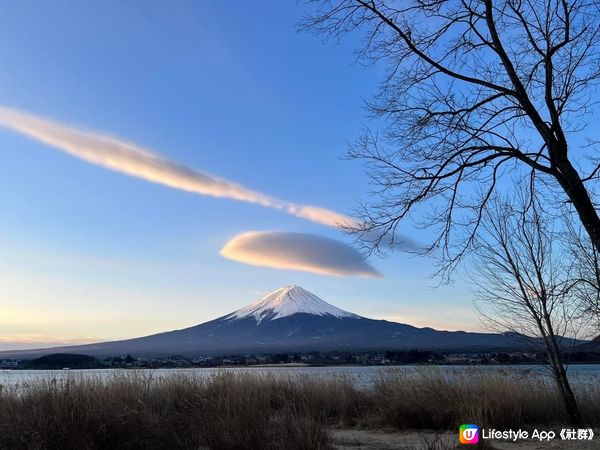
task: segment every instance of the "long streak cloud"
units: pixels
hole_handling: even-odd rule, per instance
[[[227,198],[256,204],[266,207],[284,211],[294,216],[331,227],[353,227],[358,225],[352,218],[332,210],[309,205],[298,204],[278,199],[235,183],[169,160],[148,150],[115,137],[71,127],[7,107],[0,107],[0,126],[4,127],[41,142],[80,159],[106,168],[173,188],[208,196]]]

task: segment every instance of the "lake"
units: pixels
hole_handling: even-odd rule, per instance
[[[187,375],[197,377],[210,377],[220,373],[245,373],[291,377],[323,377],[330,376],[348,378],[359,387],[366,387],[370,385],[387,371],[399,371],[416,376],[422,373],[433,371],[441,372],[450,376],[458,371],[470,370],[485,373],[502,373],[518,378],[537,377],[551,377],[548,367],[536,365],[482,365],[478,366],[462,365],[448,365],[444,366],[346,366],[310,367],[235,367],[227,368],[133,369],[54,370],[0,370],[0,385],[9,386],[22,386],[41,379],[65,380],[70,378],[91,377],[104,380],[121,373],[159,378],[181,375]],[[575,383],[600,383],[600,364],[580,364],[570,366],[568,371],[570,380]]]

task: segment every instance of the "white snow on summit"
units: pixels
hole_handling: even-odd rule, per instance
[[[298,286],[285,286],[261,298],[256,302],[235,311],[226,317],[229,319],[240,319],[253,316],[259,324],[263,319],[272,320],[292,315],[298,313],[304,313],[322,316],[332,316],[338,318],[361,318],[357,315],[340,309],[324,301],[315,295]]]

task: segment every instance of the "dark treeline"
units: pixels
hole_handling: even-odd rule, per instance
[[[547,364],[547,354],[540,352],[443,352],[412,349],[414,350],[390,350],[375,352],[323,352],[259,354],[255,354],[189,357],[177,355],[156,358],[138,357],[134,355],[119,356],[101,359],[86,355],[70,354],[52,354],[29,360],[0,360],[0,367],[18,369],[58,370],[65,369],[128,368],[152,368],[253,366],[268,365],[291,364],[314,366],[326,366],[359,365],[368,366],[391,365],[432,365],[529,364]],[[565,360],[574,363],[600,363],[600,351],[580,351],[565,354]]]

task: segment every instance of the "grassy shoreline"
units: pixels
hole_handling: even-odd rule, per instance
[[[160,377],[128,371],[117,372],[105,379],[93,376],[70,376],[66,379],[45,378],[19,387],[3,386],[0,390],[0,449],[199,449],[332,449],[331,427],[371,429],[455,431],[460,423],[476,423],[483,427],[500,429],[566,425],[567,418],[551,379],[529,376],[513,370],[503,370],[492,373],[466,369],[451,371],[426,368],[409,372],[391,369],[383,372],[369,388],[358,388],[350,378],[331,374],[318,376],[253,373],[221,373],[208,377],[198,377],[188,373]],[[574,383],[582,413],[590,427],[600,426],[600,382]]]

